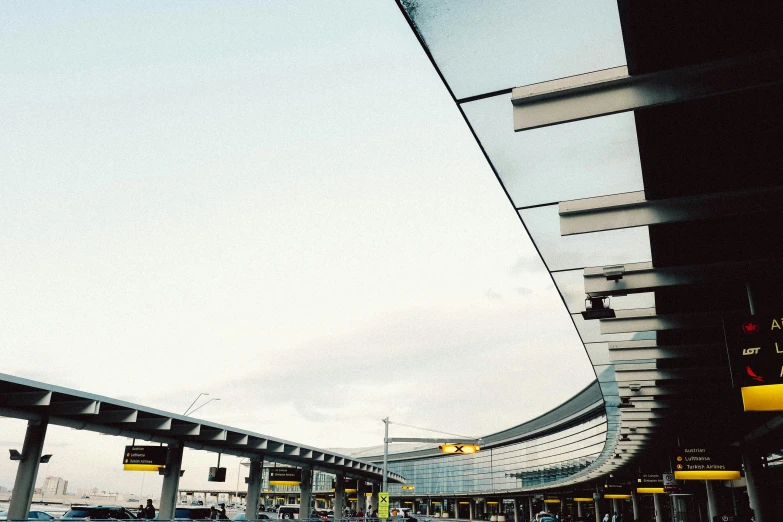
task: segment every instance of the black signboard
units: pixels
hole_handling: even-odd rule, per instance
[[[164,446],[126,446],[123,459],[124,470],[139,471],[153,471],[157,472],[159,467],[165,467],[168,453],[168,448]]]
[[[662,473],[639,473],[637,479],[637,487],[654,488],[663,488],[663,478]]]
[[[732,320],[725,320],[726,336],[729,354],[731,360],[734,385],[738,387],[750,387],[774,384],[783,384],[783,313],[765,313]]]
[[[741,457],[738,449],[723,445],[699,443],[683,443],[680,448],[675,449],[673,460],[676,479],[689,478],[681,475],[681,472],[723,472],[736,471],[738,480],[741,467]]]
[[[208,481],[213,482],[226,482],[226,468],[222,467],[209,467]]]
[[[294,468],[270,468],[269,483],[271,485],[299,485],[301,481],[301,470]]]

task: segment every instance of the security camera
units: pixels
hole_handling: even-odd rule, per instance
[[[603,268],[603,273],[607,281],[617,281],[623,278],[625,270],[625,265],[614,265],[612,266],[607,266]]]

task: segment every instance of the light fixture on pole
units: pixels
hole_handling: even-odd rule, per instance
[[[197,396],[191,404],[185,411],[182,415],[187,415],[198,400],[201,396],[205,395],[209,396],[209,393],[203,392]]]
[[[198,407],[190,411],[190,416],[191,415],[211,402],[220,400],[220,398],[212,398],[210,399]]]

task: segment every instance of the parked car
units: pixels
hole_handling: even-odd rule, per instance
[[[211,508],[205,507],[176,507],[174,517],[175,520],[210,520]]]
[[[298,519],[299,517],[300,506],[297,504],[288,504],[279,507],[278,512],[278,519]]]
[[[244,513],[239,513],[232,518],[232,520],[237,521],[245,521],[246,519],[246,514]],[[257,517],[257,520],[270,520],[269,516],[263,513],[259,513]]]
[[[63,515],[62,519],[66,520],[71,519],[111,520],[135,520],[136,516],[124,507],[113,505],[99,505],[97,506],[73,506]]]
[[[28,520],[51,520],[55,518],[51,515],[45,512],[41,511],[30,511],[29,513]],[[0,520],[7,520],[7,511],[0,511]]]

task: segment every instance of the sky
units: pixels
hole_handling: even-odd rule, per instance
[[[355,448],[381,444],[384,418],[470,436],[483,435],[521,423],[561,404],[596,378],[562,302],[516,214],[439,78],[392,0],[367,0],[359,2],[64,2],[8,1],[0,4],[0,177],[0,324],[1,372],[181,413],[202,392],[219,399],[198,410],[196,417],[320,447]],[[139,492],[142,474],[121,471],[121,452],[129,440],[50,426],[44,451],[55,455],[39,474],[62,476],[76,487]],[[187,450],[183,487],[206,486],[207,467],[215,465],[216,455]],[[0,450],[22,447],[25,422],[0,418]],[[13,462],[0,459],[0,485],[11,487],[17,469]],[[228,488],[237,480],[238,459],[224,457]],[[160,477],[147,473],[144,493],[159,492]],[[393,425],[393,435],[416,435],[415,430]]]

